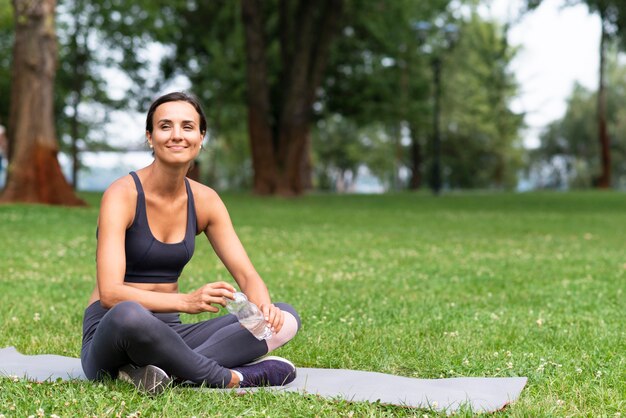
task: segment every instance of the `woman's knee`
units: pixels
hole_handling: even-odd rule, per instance
[[[282,302],[277,302],[279,303],[274,304],[282,310],[282,311],[290,313],[295,319],[297,323],[297,328],[300,329],[301,325],[301,320],[297,312],[293,306],[289,304]]]
[[[119,303],[112,307],[106,315],[107,322],[109,322],[120,332],[127,332],[132,333],[145,331],[146,326],[146,322],[153,318],[152,314],[139,303],[132,301],[125,301]]]
[[[295,337],[301,325],[299,316],[292,306],[284,303],[277,303],[276,305],[284,312],[284,322],[282,327],[279,332],[273,335],[271,339],[267,340],[268,351],[272,351],[288,342]]]

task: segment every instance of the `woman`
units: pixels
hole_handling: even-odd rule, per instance
[[[103,194],[98,222],[97,281],[84,316],[81,362],[88,379],[99,379],[106,375],[122,378],[151,393],[159,393],[174,376],[179,380],[216,387],[243,387],[287,384],[295,378],[295,366],[286,360],[276,357],[260,357],[281,346],[294,337],[300,325],[300,320],[295,310],[287,304],[272,304],[267,288],[250,261],[234,230],[225,206],[215,191],[185,177],[190,165],[198,155],[207,127],[206,118],[197,100],[191,95],[177,92],[162,96],[152,103],[146,118],[146,138],[155,158],[151,164],[114,182]],[[181,324],[179,313],[218,312],[237,289],[225,282],[209,283],[189,293],[178,293],[177,279],[194,252],[195,236],[203,231],[217,254],[248,298],[260,308],[273,332],[272,339],[259,341],[230,314],[194,324]]]

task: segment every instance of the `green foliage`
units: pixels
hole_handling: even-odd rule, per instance
[[[444,93],[442,124],[444,133],[443,149],[444,157],[445,183],[451,188],[512,188],[517,184],[517,171],[521,168],[523,151],[519,132],[523,125],[523,115],[513,113],[510,109],[510,101],[517,95],[518,85],[509,67],[517,50],[506,42],[507,28],[497,23],[482,20],[476,13],[466,21],[461,23],[459,43],[448,57],[444,57],[442,73]]]
[[[56,24],[59,49],[58,66],[55,83],[55,111],[57,133],[62,152],[70,153],[74,152],[73,145],[79,150],[87,150],[91,151],[111,149],[104,127],[110,120],[109,115],[110,111],[120,107],[126,102],[122,99],[113,99],[110,92],[111,88],[105,79],[105,72],[114,67],[115,61],[110,57],[111,51],[105,52],[95,47],[102,44],[106,33],[102,29],[98,30],[98,25],[102,17],[97,2],[82,0],[61,0],[57,5]],[[117,94],[123,97],[123,90]]]
[[[623,297],[626,287],[622,229],[615,226],[626,223],[626,203],[621,193],[583,193],[547,194],[446,194],[436,199],[420,193],[373,196],[306,196],[301,199],[264,199],[241,195],[223,196],[239,235],[275,300],[289,301],[300,311],[304,325],[298,337],[277,352],[301,367],[325,367],[369,370],[423,378],[471,376],[526,376],[530,379],[518,402],[493,416],[610,416],[625,410],[626,376]],[[13,346],[27,354],[53,353],[74,356],[80,355],[82,313],[95,281],[95,230],[98,195],[85,195],[93,206],[85,209],[16,205],[0,207],[0,219],[4,238],[0,243],[0,294],[4,295],[0,310],[0,347]],[[9,416],[49,415],[70,416],[126,416],[139,411],[142,416],[423,416],[438,416],[432,412],[376,404],[325,400],[317,397],[262,392],[247,396],[176,388],[157,398],[143,397],[123,382],[59,382],[40,384],[4,378],[0,379],[0,413]],[[204,237],[198,237],[197,253],[180,278],[181,291],[189,291],[211,280],[232,280]],[[186,323],[208,316],[184,316]]]
[[[11,76],[10,71],[12,58],[13,34],[13,10],[8,1],[4,1],[0,3],[0,123],[6,127],[9,115],[10,85]]]
[[[600,171],[600,146],[598,142],[597,111],[597,94],[577,84],[573,89],[567,101],[567,109],[563,118],[550,124],[540,138],[540,146],[531,153],[531,173],[540,174],[543,181],[540,186],[553,188],[580,187],[592,187]],[[624,187],[626,183],[626,138],[624,134],[626,127],[626,110],[623,105],[626,101],[626,65],[621,61],[617,50],[614,46],[607,55],[607,119],[609,135],[611,139],[612,176],[615,187]]]
[[[251,173],[247,134],[246,86],[243,29],[239,2],[224,0],[205,2],[181,0],[169,1],[63,0],[59,2],[57,23],[60,46],[60,64],[57,80],[56,104],[59,138],[64,146],[69,146],[72,134],[85,148],[101,148],[106,135],[102,127],[112,109],[123,105],[143,110],[155,94],[162,91],[177,77],[188,78],[193,91],[204,103],[209,122],[208,152],[201,157],[206,164],[205,174],[214,181],[224,175],[223,186],[245,187],[251,182],[242,177]],[[466,3],[476,7],[476,1],[458,3],[447,0],[420,2],[405,0],[390,2],[347,0],[341,24],[343,28],[332,47],[327,70],[315,109],[315,122],[320,121],[312,135],[317,174],[328,178],[333,170],[354,172],[359,165],[366,165],[387,183],[398,185],[399,172],[411,166],[408,140],[418,144],[424,157],[423,165],[428,168],[432,133],[432,73],[428,55],[422,52],[413,24],[421,20],[451,19],[454,9]],[[508,111],[509,100],[516,94],[516,86],[507,68],[516,51],[505,43],[505,29],[471,16],[462,26],[461,40],[444,65],[443,82],[444,162],[448,187],[512,187],[520,159],[517,131],[521,126],[521,117]],[[281,52],[278,33],[278,0],[263,2],[268,32],[268,60],[273,102],[280,100]],[[122,68],[130,84],[128,95],[112,96],[103,78],[104,70],[110,73],[111,68]],[[338,131],[323,132],[323,127],[334,127],[339,118],[351,132],[338,136]],[[160,61],[160,72],[148,71],[150,59]],[[0,96],[0,119],[4,102],[8,103],[8,96]],[[0,53],[3,45],[2,24],[0,8]],[[79,116],[77,125],[71,125],[75,114]]]
[[[356,7],[334,49],[333,60],[325,85],[322,117],[338,114],[353,121],[361,128],[385,125],[385,150],[375,155],[388,157],[388,163],[376,168],[389,170],[379,174],[383,180],[395,179],[400,166],[410,167],[409,148],[401,138],[404,126],[408,125],[410,138],[419,145],[426,156],[425,165],[430,166],[430,147],[424,147],[432,141],[431,85],[433,75],[428,61],[430,57],[421,50],[413,25],[416,21],[442,19],[447,13],[447,1],[417,5],[413,2],[351,4]],[[460,21],[460,41],[448,56],[441,49],[434,52],[444,55],[443,83],[444,87],[443,118],[444,160],[447,187],[513,187],[521,164],[522,150],[518,133],[524,118],[509,111],[509,102],[517,92],[517,85],[508,67],[517,51],[506,43],[506,29],[492,22],[483,21],[474,13],[465,21]],[[364,137],[354,130],[350,138],[359,141]],[[352,149],[368,149],[362,144],[355,144]],[[315,150],[320,153],[321,143]],[[366,157],[359,161],[366,164]]]

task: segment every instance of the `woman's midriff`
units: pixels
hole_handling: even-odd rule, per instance
[[[125,282],[124,285],[130,286],[138,289],[156,292],[165,293],[178,293],[178,283],[135,283]],[[98,288],[97,285],[93,291],[87,306],[100,299]]]

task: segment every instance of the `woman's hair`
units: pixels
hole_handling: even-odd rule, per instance
[[[153,117],[156,110],[160,105],[168,102],[181,101],[186,102],[192,105],[199,115],[200,119],[200,131],[202,134],[206,133],[207,127],[207,123],[206,118],[199,101],[195,96],[189,93],[181,92],[172,92],[159,97],[151,105],[148,111],[146,119],[146,131],[152,133],[153,129]]]

